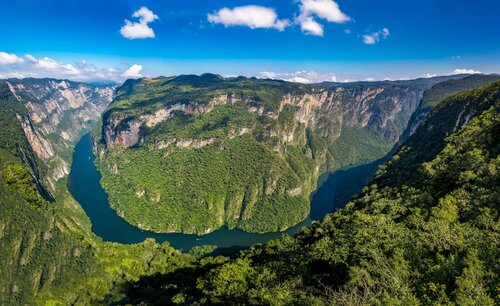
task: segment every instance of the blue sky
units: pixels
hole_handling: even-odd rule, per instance
[[[22,1],[4,1],[0,14],[0,77],[42,76],[63,77],[79,80],[108,79],[121,80],[128,77],[168,75],[210,72],[226,75],[266,76],[306,82],[329,80],[347,81],[352,80],[410,78],[467,71],[500,72],[500,27],[496,24],[500,18],[500,0],[459,1],[455,0],[274,0],[181,0],[85,0],[26,0]]]

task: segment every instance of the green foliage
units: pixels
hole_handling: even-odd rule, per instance
[[[228,140],[222,144],[212,144],[200,149],[164,150],[150,150],[144,147],[129,149],[125,154],[118,150],[110,152],[100,169],[103,174],[102,185],[110,194],[110,205],[118,211],[123,213],[126,219],[137,225],[142,224],[156,231],[180,231],[194,233],[202,233],[216,229],[225,223],[251,231],[277,231],[288,227],[299,222],[308,215],[308,200],[306,196],[293,197],[286,192],[295,188],[301,182],[298,176],[279,155],[275,154],[248,134]],[[276,192],[263,193],[264,185],[273,179]]]
[[[135,117],[153,112],[159,108],[174,103],[186,102],[203,105],[229,91],[234,100],[231,104],[215,106],[211,111],[193,116],[176,111],[169,119],[140,132],[147,134],[142,146],[124,150],[116,148],[108,149],[98,165],[103,176],[102,184],[109,196],[111,206],[129,222],[141,228],[162,232],[207,233],[224,225],[253,232],[266,232],[283,230],[305,219],[309,210],[309,195],[315,185],[316,174],[313,169],[323,160],[314,157],[327,147],[307,148],[305,127],[292,121],[297,107],[284,106],[277,118],[257,115],[241,105],[239,100],[249,99],[268,111],[275,111],[284,93],[299,93],[311,90],[301,85],[277,81],[240,78],[224,80],[217,76],[208,74],[200,76],[181,76],[174,78],[158,78],[127,82],[118,90],[117,97],[104,117],[105,122],[114,116],[127,116],[116,129],[128,128],[128,123]],[[281,139],[283,133],[292,133],[294,138],[291,145],[285,145]]]
[[[190,278],[178,279],[175,272],[164,277],[178,280],[176,289],[168,291],[159,289],[164,300],[175,299],[180,293],[187,304],[257,304],[376,305],[498,305],[498,258],[500,190],[500,146],[500,82],[481,89],[461,94],[446,100],[419,131],[420,137],[413,137],[385,168],[370,186],[365,187],[360,195],[343,209],[326,217],[292,238],[287,236],[262,246],[255,246],[230,260],[207,259],[191,271]],[[141,287],[146,286],[153,291],[165,284],[155,278],[143,278],[125,293],[135,302],[145,301],[152,304],[156,303],[155,297],[141,295]],[[451,122],[444,122],[437,128],[446,129],[438,133],[428,128],[443,118],[446,113]],[[462,127],[454,125],[457,119],[468,111],[473,114]],[[400,173],[413,164],[413,172],[393,179],[387,176]],[[427,153],[427,142],[440,143],[439,148]],[[427,139],[425,131],[429,131],[429,136],[436,139]]]
[[[393,117],[382,129],[375,122],[363,128],[344,125],[320,113],[310,114],[310,119],[319,121],[313,127],[298,120],[300,107],[281,103],[285,95],[295,95],[320,92],[323,88],[272,80],[260,80],[242,77],[225,79],[217,75],[205,74],[200,76],[187,75],[170,78],[161,77],[152,79],[130,80],[118,89],[116,98],[103,117],[103,128],[96,131],[96,139],[102,139],[102,134],[119,139],[118,134],[140,140],[133,147],[122,149],[119,144],[110,147],[100,146],[102,153],[97,162],[102,175],[102,184],[109,197],[111,205],[125,220],[138,227],[159,232],[178,232],[204,234],[223,226],[254,232],[280,231],[296,224],[307,216],[309,209],[309,197],[321,173],[375,160],[385,155],[400,135],[408,119],[402,112],[391,115],[393,104],[402,99],[407,89],[392,85],[368,89],[375,97],[370,103],[371,111]],[[164,114],[160,119],[141,125],[146,116]],[[139,123],[141,127],[137,135],[129,131],[131,123]],[[175,104],[178,110],[165,115],[167,108]],[[353,89],[354,94],[367,88],[358,86]],[[339,99],[352,99],[346,92]]]
[[[151,79],[133,80],[127,80],[117,91],[116,98],[104,116],[105,120],[119,114],[126,114],[129,119],[142,114],[149,113],[174,103],[188,103],[196,102],[203,105],[208,104],[211,99],[229,91],[237,99],[249,98],[264,106],[266,110],[273,111],[277,109],[282,95],[286,93],[300,93],[309,92],[310,88],[301,84],[291,83],[275,80],[259,80],[255,78],[247,78],[243,77],[224,79],[220,76],[211,74],[204,74],[200,76],[192,75],[183,75],[175,77],[159,77]]]
[[[438,152],[444,148],[446,137],[457,130],[460,126],[468,121],[474,115],[481,113],[497,103],[500,96],[500,82],[496,82],[482,88],[454,95],[444,100],[436,106],[430,115],[418,128],[415,132],[398,150],[391,161],[382,167],[379,172],[379,175],[386,173],[384,177],[379,180],[379,184],[383,184],[414,178],[413,174],[423,162],[429,161],[435,157]],[[405,158],[401,159],[404,154]]]
[[[338,140],[332,143],[329,147],[329,151],[331,154],[332,169],[336,169],[351,166],[358,164],[367,163],[378,159],[384,156],[391,148],[393,144],[390,140],[377,137],[371,132],[361,128],[344,126],[342,129],[342,133]]]
[[[492,74],[493,75],[486,75],[478,74],[459,79],[453,79],[438,83],[429,90],[424,93],[421,104],[420,108],[432,108],[440,102],[447,97],[457,93],[481,87],[500,79],[500,76]]]
[[[26,115],[24,105],[14,97],[4,82],[0,82],[0,305],[86,305],[100,303],[107,304],[124,298],[119,292],[124,282],[138,280],[140,276],[158,273],[168,273],[190,264],[194,259],[194,255],[184,255],[166,244],[160,245],[151,240],[131,246],[104,242],[91,233],[91,224],[84,212],[67,191],[65,179],[60,180],[54,192],[55,202],[47,202],[41,194],[45,189],[40,179],[44,170],[51,166],[37,158],[26,138],[15,114]],[[24,84],[40,81],[27,79]]]
[[[28,167],[22,165],[16,164],[8,165],[2,170],[2,176],[7,188],[19,195],[23,198],[29,203],[38,206],[44,205],[44,201],[38,190],[36,186],[31,172]]]

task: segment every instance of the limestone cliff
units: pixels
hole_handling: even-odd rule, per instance
[[[0,80],[0,82],[8,88],[8,96],[3,99],[11,99],[22,106],[16,114],[17,119],[32,149],[38,158],[44,161],[48,166],[41,179],[50,190],[54,192],[56,182],[69,173],[71,151],[76,140],[98,120],[101,114],[112,100],[115,88],[111,86],[97,86],[64,80],[27,78],[22,80],[16,79]]]

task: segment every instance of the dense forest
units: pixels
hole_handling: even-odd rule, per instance
[[[84,212],[67,191],[66,179],[59,180],[54,191],[49,191],[45,188],[41,178],[50,170],[45,162],[37,156],[24,133],[18,116],[27,116],[29,112],[22,101],[12,93],[7,83],[2,81],[0,85],[0,258],[0,305],[60,305],[105,303],[110,295],[114,301],[118,298],[119,285],[127,281],[138,280],[139,276],[156,273],[165,273],[177,268],[189,265],[195,258],[195,254],[201,254],[204,248],[195,249],[189,254],[183,254],[166,244],[162,245],[150,240],[134,245],[123,245],[104,242],[92,233],[90,221]],[[33,80],[29,79],[24,85],[28,87]],[[67,152],[64,156],[71,156],[71,152]]]
[[[40,179],[48,169],[33,151],[16,115],[27,113],[25,109],[4,84],[0,83],[0,281],[0,303],[5,305],[170,304],[259,304],[286,305],[290,304],[319,305],[499,305],[499,230],[498,209],[500,202],[499,154],[500,150],[500,81],[482,88],[452,95],[438,103],[409,139],[398,149],[390,161],[381,167],[375,179],[343,209],[304,229],[294,237],[285,236],[278,240],[255,246],[232,256],[210,256],[213,247],[199,247],[184,253],[149,239],[133,246],[105,242],[91,232],[91,224],[84,212],[67,191],[65,178],[59,181],[54,192],[48,193]],[[348,135],[359,135],[355,128]],[[252,141],[241,143],[244,149]],[[259,172],[248,172],[250,178]],[[348,148],[348,142],[338,148]]]
[[[241,77],[227,78],[211,74],[129,80],[117,89],[116,97],[104,114],[102,124],[94,132],[98,152],[98,166],[102,176],[102,185],[109,197],[110,205],[124,219],[138,228],[159,232],[175,232],[205,234],[224,226],[259,233],[282,231],[305,219],[309,211],[309,197],[315,189],[318,177],[323,173],[350,166],[373,161],[387,154],[400,138],[424,91],[437,81],[432,79],[401,83],[330,85],[306,85],[281,81]]]
[[[440,103],[417,131],[379,171],[374,181],[368,186],[345,208],[304,230],[295,237],[287,237],[244,251],[234,258],[215,257],[202,259],[195,266],[168,274],[145,277],[126,286],[127,297],[123,302],[154,304],[227,304],[319,305],[323,304],[348,305],[494,305],[499,303],[499,229],[498,210],[500,203],[500,159],[500,81],[483,88],[455,95]]]

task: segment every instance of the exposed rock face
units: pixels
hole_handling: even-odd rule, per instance
[[[189,139],[181,140],[176,143],[176,146],[180,148],[194,148],[198,149],[208,145],[216,141],[218,139],[216,138],[211,138],[207,139]]]
[[[47,79],[29,79],[11,79],[0,82],[5,82],[13,98],[21,103],[25,109],[17,114],[17,118],[34,152],[41,159],[49,166],[42,179],[52,192],[58,180],[69,173],[68,161],[61,156],[68,156],[67,151],[73,147],[75,141],[99,119],[100,115],[112,100],[114,93],[114,86],[96,86],[63,80]]]
[[[38,131],[34,127],[29,115],[25,118],[23,118],[17,113],[17,117],[28,140],[33,150],[37,155],[40,158],[44,159],[48,159],[54,156],[54,150],[50,142],[43,138]]]
[[[104,141],[109,148],[116,145],[126,148],[139,144],[140,144],[141,137],[140,133],[141,127],[151,128],[164,121],[169,119],[175,111],[181,112],[187,115],[197,115],[211,111],[215,106],[227,104],[231,99],[231,94],[226,94],[214,98],[206,105],[195,102],[187,104],[183,103],[177,103],[158,110],[151,114],[141,115],[138,120],[133,120],[129,121],[127,116],[119,116],[109,121],[103,125],[103,137]],[[121,124],[126,126],[120,129],[118,128]],[[123,121],[128,121],[124,125],[123,122]]]
[[[364,128],[368,127],[376,132],[384,134],[388,138],[395,142],[401,134],[411,116],[416,109],[423,94],[423,89],[406,86],[386,85],[366,86],[340,86],[331,88],[319,87],[312,93],[300,94],[283,94],[278,109],[273,111],[267,111],[250,98],[243,99],[228,92],[215,97],[207,104],[201,104],[197,102],[171,104],[150,114],[145,114],[131,120],[127,115],[116,115],[104,122],[103,129],[103,139],[108,148],[116,145],[126,148],[136,145],[140,145],[147,133],[141,133],[143,129],[151,128],[169,119],[175,111],[190,115],[198,115],[209,112],[215,107],[220,105],[240,103],[244,105],[249,112],[276,119],[287,105],[297,107],[294,116],[295,125],[290,125],[288,129],[270,131],[271,135],[281,138],[283,144],[292,143],[295,139],[295,127],[302,124],[307,128],[319,131],[321,135],[330,141],[334,141],[340,136],[343,126]],[[246,133],[250,130],[246,129],[235,134]],[[178,147],[189,147],[182,144]],[[398,127],[393,130],[392,126]]]

